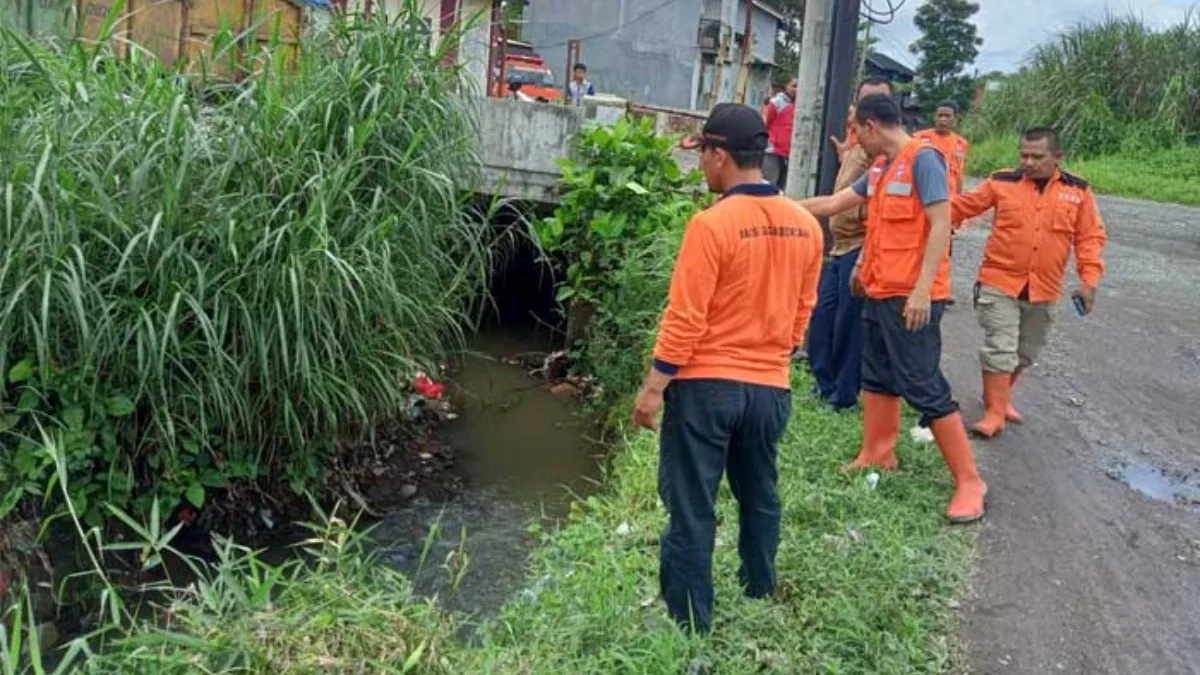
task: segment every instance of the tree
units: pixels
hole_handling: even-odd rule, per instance
[[[525,9],[530,0],[504,0],[501,5],[502,20],[504,25],[505,34],[507,38],[517,40],[521,39],[524,14]]]
[[[918,9],[914,22],[922,35],[909,49],[920,56],[916,89],[918,99],[928,110],[946,100],[954,101],[962,109],[968,109],[973,99],[973,79],[962,71],[973,63],[983,42],[971,17],[979,11],[979,4],[966,0],[929,0]]]
[[[784,15],[784,27],[779,31],[776,41],[776,66],[774,78],[777,84],[785,84],[798,73],[801,38],[801,31],[803,23],[805,0],[780,0],[773,5]]]

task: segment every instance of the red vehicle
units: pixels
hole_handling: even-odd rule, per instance
[[[505,47],[502,72],[497,80],[492,95],[496,97],[513,97],[544,102],[560,102],[564,95],[562,89],[556,83],[552,72],[542,57],[536,53],[531,44],[507,39]]]

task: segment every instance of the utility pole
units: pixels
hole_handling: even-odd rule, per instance
[[[726,69],[725,61],[728,59],[729,37],[724,24],[719,25],[720,33],[720,40],[716,57],[714,63],[715,70],[709,104],[710,110],[721,101],[721,92],[723,85],[724,74]]]
[[[848,112],[854,88],[855,62],[859,16],[859,0],[836,0],[837,7],[834,12],[831,46],[831,56],[829,61],[824,114],[824,129],[821,136],[823,152],[821,152],[818,167],[817,194],[831,194],[839,167],[839,159],[833,147],[824,140],[834,136],[841,138],[845,135]]]
[[[813,196],[819,156],[824,140],[821,136],[823,129],[823,85],[831,37],[830,28],[834,0],[808,0],[805,8],[798,76],[795,118],[787,178],[787,195],[795,199],[801,199]]]
[[[732,98],[723,98],[722,94],[726,80],[733,81],[732,64],[732,53],[735,30],[737,4],[738,0],[721,0],[720,25],[720,44],[714,65],[716,69],[713,82],[713,87],[710,108],[720,102],[728,102]]]
[[[754,3],[750,0],[746,0],[746,11],[741,55],[736,94],[736,102],[740,104],[746,104],[748,84],[750,77],[750,69],[753,47],[753,33],[752,28]]]

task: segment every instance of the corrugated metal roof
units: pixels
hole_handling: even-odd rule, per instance
[[[881,69],[897,71],[915,76],[915,71],[911,68],[891,57],[879,52],[872,52],[868,57],[868,61]]]

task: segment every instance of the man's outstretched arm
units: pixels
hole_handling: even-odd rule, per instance
[[[866,197],[858,193],[854,187],[849,187],[833,195],[813,197],[800,201],[799,205],[807,210],[815,216],[832,216],[843,212],[866,203]]]
[[[950,220],[955,229],[960,229],[972,223],[968,222],[996,206],[996,194],[990,178],[970,192],[955,195],[951,203]]]

